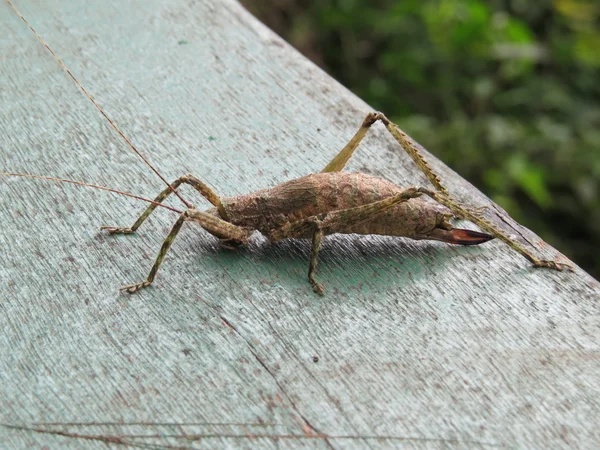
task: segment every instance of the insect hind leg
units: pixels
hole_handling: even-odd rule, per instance
[[[338,172],[343,169],[366,134],[369,128],[377,121],[381,121],[388,131],[403,149],[407,152],[437,190],[447,194],[447,189],[443,186],[440,176],[435,172],[412,139],[397,126],[392,122],[381,112],[371,112],[365,118],[361,126],[345,147],[338,153],[321,172]]]
[[[573,270],[571,265],[551,260],[540,259],[519,242],[513,239],[484,218],[481,212],[480,208],[469,208],[464,206],[444,193],[433,191],[423,187],[418,190],[445,206],[458,216],[466,219],[474,223],[485,231],[504,242],[531,262],[535,267],[546,268],[562,271],[564,269]]]
[[[161,203],[182,184],[189,184],[200,193],[212,204],[217,207],[221,216],[226,219],[226,213],[219,197],[215,192],[199,179],[191,175],[185,175],[174,181],[170,186],[165,189],[154,199],[154,203],[149,206],[139,217],[131,227],[122,227],[102,226],[101,229],[106,230],[111,234],[131,234],[135,232],[156,208],[158,206],[156,203]]]

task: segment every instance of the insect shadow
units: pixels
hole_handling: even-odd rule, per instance
[[[330,290],[341,296],[351,291],[376,292],[380,293],[392,291],[415,284],[419,280],[443,271],[451,261],[465,254],[476,258],[486,250],[476,248],[450,247],[437,242],[427,241],[416,243],[410,239],[382,236],[336,235],[324,242],[320,255],[323,264],[322,275],[330,279]],[[209,244],[203,241],[200,248],[194,244],[186,244],[184,251],[197,254],[193,259],[192,267],[204,272],[210,265],[211,276],[222,276],[226,280],[244,280],[242,289],[248,286],[265,288],[280,287],[293,290],[300,296],[304,291],[300,276],[305,273],[304,261],[311,255],[311,243],[305,240],[289,239],[271,243],[259,235],[255,235],[246,246],[238,248],[235,252],[222,248],[216,243]]]

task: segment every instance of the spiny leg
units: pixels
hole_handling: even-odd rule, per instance
[[[384,115],[378,112],[372,112],[366,116],[361,127],[346,146],[339,153],[325,168],[322,172],[335,172],[343,169],[369,128],[378,120],[382,122],[390,133],[421,169],[438,191],[436,192],[426,188],[421,188],[420,192],[425,193],[451,210],[456,216],[470,220],[492,235],[502,240],[533,263],[535,267],[543,267],[558,270],[571,267],[570,265],[550,260],[539,259],[522,245],[505,234],[483,218],[481,212],[487,207],[477,208],[467,208],[451,198],[446,188],[442,185],[440,177],[435,173],[411,139]]]
[[[130,234],[135,232],[154,210],[157,206],[157,203],[161,203],[182,184],[189,184],[199,192],[212,204],[217,207],[222,217],[226,218],[225,211],[218,195],[199,179],[191,175],[185,175],[176,180],[168,187],[159,194],[154,200],[155,203],[151,204],[141,215],[131,227],[122,227],[102,226],[101,229],[106,229],[111,234]]]
[[[442,184],[441,179],[437,173],[433,170],[411,138],[393,123],[383,114],[379,112],[371,112],[365,118],[360,128],[347,144],[321,172],[337,172],[343,169],[366,134],[369,128],[377,121],[381,121],[389,132],[400,145],[411,157],[435,187],[440,191],[447,194],[447,190]]]
[[[162,262],[185,221],[193,221],[198,223],[207,231],[220,239],[224,239],[241,243],[247,242],[249,232],[226,221],[205,212],[194,209],[190,209],[183,212],[180,216],[163,243],[155,261],[146,280],[142,282],[124,286],[119,290],[132,293],[151,285]]]
[[[351,227],[367,220],[372,220],[398,204],[421,195],[419,188],[411,187],[389,198],[368,204],[352,208],[330,212],[311,217],[287,224],[278,229],[271,232],[269,238],[273,241],[288,238],[302,238],[312,235],[312,249],[308,277],[314,291],[323,296],[323,286],[317,282],[314,276],[317,267],[318,255],[321,245],[322,237],[326,234],[338,232],[345,227]]]
[[[479,226],[483,230],[500,239],[526,258],[536,267],[548,268],[561,271],[565,268],[572,270],[572,266],[568,264],[550,260],[539,259],[530,251],[517,241],[513,239],[488,221],[484,219],[478,209],[467,208],[443,193],[433,191],[426,188],[420,188],[419,191],[427,195],[448,208],[456,215],[467,219]]]
[[[372,112],[367,115],[359,129],[346,145],[328,164],[321,172],[323,173],[332,172],[338,172],[342,171],[369,129],[377,119],[375,117],[376,113]]]
[[[146,280],[142,282],[124,286],[119,290],[130,293],[134,293],[143,288],[150,286],[153,281],[158,270],[173,242],[187,218],[185,211],[180,216],[171,230],[169,234],[163,243],[153,266]]]

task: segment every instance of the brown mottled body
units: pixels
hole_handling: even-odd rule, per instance
[[[257,230],[274,241],[280,239],[274,231],[287,224],[332,212],[358,207],[386,199],[401,193],[403,189],[390,182],[380,178],[360,173],[335,172],[313,174],[285,182],[272,188],[238,196],[221,198],[227,220],[234,225]],[[332,233],[376,234],[407,237],[415,239],[431,239],[430,234],[434,228],[447,227],[447,220],[453,216],[449,210],[441,205],[418,198],[413,198],[407,201],[399,203],[379,215],[355,224],[343,224]],[[304,235],[294,237],[311,238],[313,234],[308,230]]]

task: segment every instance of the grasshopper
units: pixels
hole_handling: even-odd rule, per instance
[[[314,291],[322,296],[324,288],[314,277],[323,236],[339,233],[391,235],[411,238],[435,240],[462,245],[478,245],[498,237],[538,267],[562,270],[569,265],[552,260],[541,259],[486,219],[478,208],[470,208],[453,199],[439,177],[410,138],[384,115],[379,112],[369,113],[353,137],[321,172],[288,181],[272,188],[232,197],[221,197],[202,181],[192,175],[185,175],[170,183],[151,165],[109,117],[20,13],[6,0],[110,124],[154,172],[166,183],[167,187],[153,201],[126,193],[81,182],[32,175],[3,173],[7,175],[49,179],[74,183],[112,191],[151,202],[131,227],[104,226],[100,228],[111,234],[134,234],[152,212],[171,194],[175,194],[185,203],[186,209],[182,211],[167,207],[179,213],[179,217],[166,238],[146,279],[140,282],[122,287],[122,291],[133,293],[151,285],[174,240],[185,222],[194,222],[219,239],[226,248],[246,244],[251,234],[257,230],[273,242],[288,238],[312,239],[312,248],[308,274],[308,279]],[[403,149],[407,152],[435,188],[415,187],[402,188],[381,178],[359,173],[348,173],[342,171],[371,126],[379,121]],[[212,208],[201,210],[184,199],[177,190],[183,184],[190,185],[212,204]],[[454,228],[450,221],[454,217],[471,220],[485,232]]]

